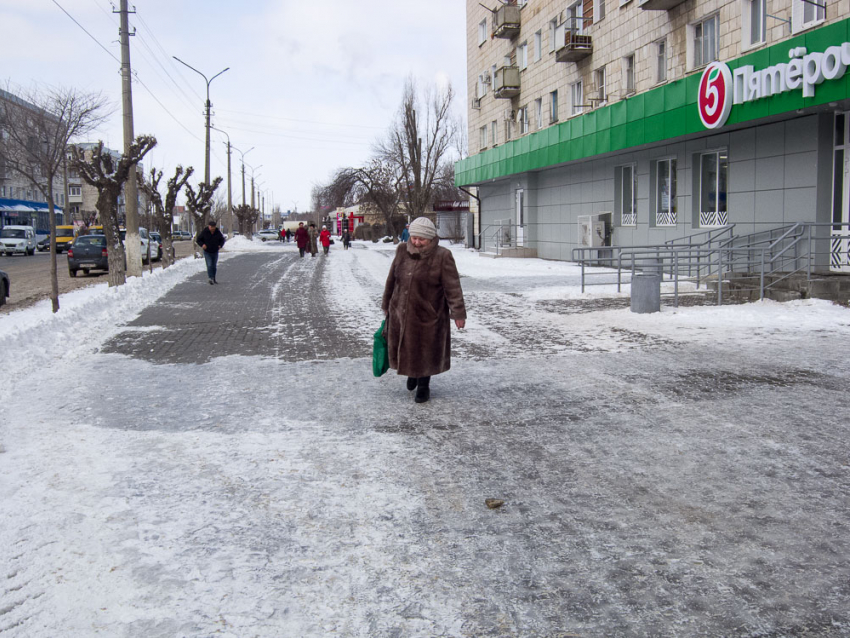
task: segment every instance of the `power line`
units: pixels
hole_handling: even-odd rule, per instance
[[[183,85],[179,84],[166,70],[166,73],[172,81],[191,103],[192,99],[184,92],[184,87],[188,87],[199,101],[203,103],[205,99],[193,89],[191,83],[188,83],[182,75],[180,68],[175,64],[172,56],[165,50],[156,37],[154,30],[150,28],[142,16],[137,9],[136,14],[137,18],[146,31],[151,37],[154,43],[159,50],[163,58],[167,61],[169,65],[183,81]]]
[[[99,46],[111,57],[117,62],[121,65],[121,61],[88,31],[67,11],[61,6],[57,0],[52,0],[53,3],[61,10],[81,29]]]

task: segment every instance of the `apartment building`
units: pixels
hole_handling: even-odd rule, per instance
[[[467,1],[469,157],[456,164],[456,185],[477,188],[480,201],[480,235],[485,251],[498,240],[533,249],[540,257],[569,260],[575,246],[654,244],[734,224],[737,235],[802,221],[824,223],[824,232],[833,235],[833,254],[823,257],[836,269],[850,269],[850,160],[850,72],[850,0],[567,0]]]

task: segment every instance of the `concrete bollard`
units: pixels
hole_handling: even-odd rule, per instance
[[[631,294],[630,307],[632,312],[639,313],[651,313],[660,311],[660,296],[661,276],[652,274],[637,274],[632,278],[631,285]]]

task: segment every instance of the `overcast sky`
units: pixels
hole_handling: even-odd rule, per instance
[[[265,210],[270,213],[272,200],[283,209],[309,209],[311,186],[325,181],[336,167],[360,165],[368,156],[373,143],[385,130],[398,108],[405,78],[411,74],[420,86],[453,83],[458,115],[466,112],[465,3],[460,0],[432,0],[426,3],[385,0],[246,0],[138,0],[129,21],[137,36],[130,39],[132,67],[138,78],[133,87],[135,134],[155,134],[159,145],[144,159],[145,167],[155,166],[170,174],[177,163],[194,166],[198,179],[203,179],[205,80],[172,59],[175,55],[210,77],[227,67],[231,69],[212,82],[213,125],[226,131],[268,193]],[[109,123],[87,142],[102,139],[111,149],[122,150],[119,18],[109,0],[0,0],[3,23],[2,80],[13,90],[32,87],[34,82],[104,93],[115,109]],[[211,175],[226,177],[226,136],[212,131]],[[233,152],[233,203],[241,202],[240,155]]]

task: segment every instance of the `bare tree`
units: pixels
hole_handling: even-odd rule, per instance
[[[109,270],[108,277],[109,287],[125,284],[125,254],[120,235],[117,203],[124,184],[127,180],[131,170],[136,170],[136,166],[157,143],[153,136],[138,136],[130,147],[129,153],[124,155],[116,162],[109,151],[104,152],[103,142],[99,142],[91,151],[91,157],[87,160],[84,153],[79,147],[71,146],[72,166],[76,168],[84,181],[98,190],[97,208],[107,242]]]
[[[174,263],[172,231],[172,218],[178,195],[193,173],[194,169],[190,166],[184,170],[182,166],[178,165],[175,170],[175,174],[167,182],[166,194],[164,202],[159,187],[163,174],[152,167],[149,179],[140,183],[140,188],[145,193],[152,203],[154,216],[163,242],[163,260],[162,267],[166,268]]]
[[[396,120],[391,127],[387,136],[378,146],[378,156],[384,163],[394,166],[400,177],[400,196],[409,214],[415,217],[422,216],[433,202],[435,185],[449,157],[457,132],[457,123],[452,114],[453,90],[450,84],[444,90],[430,89],[424,95],[425,108],[423,113],[414,80],[410,77],[405,84],[401,105]]]
[[[54,182],[64,170],[69,143],[74,139],[85,135],[99,126],[108,116],[106,99],[99,94],[84,93],[72,88],[34,88],[26,93],[23,100],[9,93],[2,96],[2,128],[5,133],[0,133],[0,162],[26,179],[36,190],[41,192],[48,204],[50,235],[50,272],[51,288],[50,297],[54,314],[59,310],[56,246],[56,220]]]
[[[260,212],[259,210],[250,206],[250,205],[245,204],[234,207],[234,214],[237,218],[240,234],[252,240],[252,235],[250,230],[256,222],[259,216]]]
[[[193,238],[196,258],[200,257],[199,252],[200,248],[194,240],[197,235],[206,225],[212,209],[215,192],[222,181],[222,177],[216,177],[210,185],[204,182],[198,182],[197,191],[190,183],[185,183],[186,208],[193,216],[196,230],[196,234]]]

